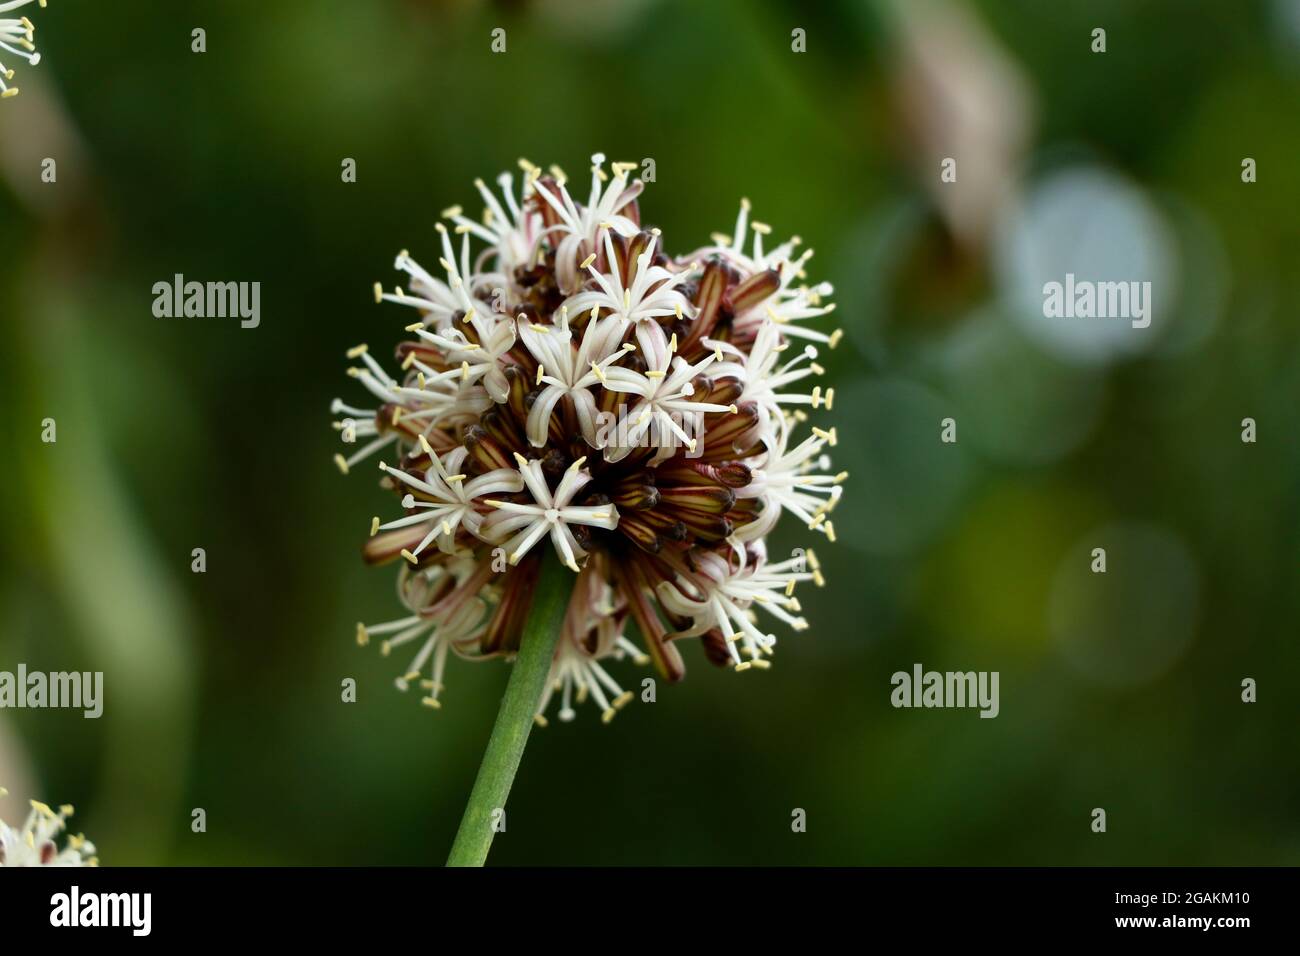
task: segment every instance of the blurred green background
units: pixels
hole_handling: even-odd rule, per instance
[[[584,178],[590,153],[657,164],[641,209],[682,253],[731,228],[742,194],[780,238],[796,233],[817,250],[809,276],[834,282],[844,343],[825,356],[848,483],[833,547],[818,539],[829,587],[802,593],[811,630],[781,636],[776,668],[739,675],[714,669],[690,646],[687,678],[603,727],[592,707],[533,736],[491,859],[497,864],[1299,864],[1300,454],[1295,427],[1300,384],[1300,2],[761,2],[464,2],[54,2],[33,14],[43,63],[18,71],[22,96],[0,103],[0,393],[4,440],[0,669],[104,670],[107,704],[98,722],[68,711],[0,711],[0,816],[14,823],[27,796],[72,804],[106,864],[420,864],[445,858],[507,677],[505,667],[453,665],[440,713],[392,689],[398,661],[354,645],[354,623],[396,616],[391,570],[365,569],[358,555],[371,515],[390,503],[365,470],[338,475],[329,400],[356,398],[343,351],[361,340],[386,355],[406,318],[371,301],[400,247],[435,261],[435,218],[453,202],[479,209],[470,183],[528,158]],[[1042,318],[1040,284],[1065,275],[1153,281],[1154,324]],[[1002,714],[891,708],[889,675],[919,662],[932,670],[999,670]],[[152,317],[152,287],[173,277],[262,282],[262,323]],[[815,543],[785,523],[773,552]],[[1090,550],[1108,549],[1108,574],[1089,574]],[[41,158],[57,158],[58,184],[40,182]],[[958,421],[957,444],[938,441],[943,417]],[[1244,677],[1259,681],[1259,703],[1240,702]],[[644,676],[629,662],[614,668],[626,688]],[[1108,810],[1108,833],[1090,832],[1092,808]],[[958,182],[939,182],[944,157],[958,159]],[[358,703],[340,702],[342,678],[358,681]],[[190,573],[192,548],[206,548],[208,572]],[[507,53],[489,52],[493,28],[507,29]],[[43,418],[57,420],[57,444],[39,441]],[[1258,183],[1241,182],[1242,158],[1257,160]],[[207,30],[207,53],[191,53],[192,28]],[[207,833],[190,832],[193,807],[206,809]],[[343,158],[357,160],[358,182],[341,183]],[[791,833],[792,809],[807,810],[807,833]],[[1257,420],[1258,442],[1240,441],[1244,417]],[[1107,29],[1107,52],[1091,52],[1093,28]],[[791,52],[793,29],[806,30],[807,53]]]

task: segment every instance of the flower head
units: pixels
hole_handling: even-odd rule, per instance
[[[0,17],[0,50],[21,59],[34,66],[40,62],[40,56],[35,47],[35,25],[25,16],[17,18]],[[19,94],[19,88],[7,85],[15,76],[14,70],[7,68],[0,57],[0,98],[8,98]],[[28,5],[35,0],[3,0],[0,4],[0,15]],[[46,7],[46,0],[38,0],[40,8]]]
[[[65,828],[67,818],[73,815],[74,809],[66,804],[56,811],[43,803],[33,800],[26,820],[21,828],[11,828],[0,818],[0,867],[69,866],[96,866],[95,847],[80,834],[69,837],[63,850],[58,849],[56,839]],[[7,796],[7,791],[0,787],[0,797]]]
[[[475,183],[486,207],[480,219],[451,206],[439,227],[439,276],[402,251],[395,263],[406,284],[389,293],[376,284],[376,299],[414,310],[390,365],[359,345],[347,353],[369,401],[334,402],[335,426],[353,447],[336,459],[345,473],[369,456],[380,455],[381,484],[397,495],[402,513],[373,521],[363,554],[370,563],[400,562],[399,595],[406,613],[389,623],[357,627],[360,644],[382,635],[384,653],[408,643],[417,650],[398,687],[420,680],[429,706],[439,706],[446,660],[511,659],[517,651],[543,560],[558,560],[577,574],[538,721],[557,698],[562,721],[581,700],[593,699],[606,721],[632,698],[612,675],[612,663],[651,662],[670,681],[684,676],[681,644],[698,637],[709,661],[741,671],[767,666],[776,638],[768,623],[804,629],[794,587],[823,580],[810,551],[770,561],[764,539],[784,512],[834,541],[830,513],[840,500],[844,475],[828,471],[835,430],[804,432],[809,410],[830,409],[833,393],[810,382],[823,374],[816,347],[837,345],[839,334],[808,324],[830,312],[828,284],[808,285],[798,238],[765,249],[768,227],[751,221],[745,201],[734,233],[681,258],[667,254],[660,230],[642,228],[634,166],[594,155],[587,203],[574,200],[562,170],[521,161],[522,183],[503,173],[496,191]]]

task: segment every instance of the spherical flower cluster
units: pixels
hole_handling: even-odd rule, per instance
[[[406,288],[375,287],[375,299],[411,309],[415,319],[388,366],[361,344],[349,351],[350,373],[372,398],[368,404],[334,403],[335,425],[352,453],[335,457],[343,473],[381,451],[382,484],[401,498],[401,517],[374,520],[363,554],[370,563],[401,562],[397,593],[408,614],[392,622],[356,628],[359,644],[381,637],[383,654],[410,643],[417,653],[397,683],[403,691],[418,681],[425,705],[438,708],[448,654],[476,661],[515,654],[546,550],[577,574],[538,721],[557,696],[561,720],[573,717],[573,702],[593,698],[607,721],[630,697],[608,672],[610,660],[652,661],[669,681],[684,676],[680,641],[698,636],[709,661],[741,670],[766,667],[776,640],[758,611],[798,630],[807,626],[793,593],[796,582],[823,582],[811,549],[784,560],[769,559],[764,540],[784,512],[834,541],[831,515],[846,475],[830,473],[826,447],[836,445],[835,431],[813,427],[801,438],[809,409],[831,408],[834,393],[808,381],[823,374],[816,346],[834,347],[841,335],[808,324],[832,311],[829,283],[807,284],[798,237],[765,249],[770,227],[750,220],[750,204],[743,200],[734,231],[681,258],[667,255],[659,229],[643,228],[632,164],[611,164],[595,155],[587,204],[574,201],[562,171],[519,162],[525,174],[518,194],[509,172],[498,178],[500,195],[476,182],[486,208],[480,220],[451,207],[440,224],[440,277],[403,252],[395,259]],[[648,653],[624,635],[630,621]]]
[[[66,826],[66,819],[74,814],[73,807],[65,805],[55,811],[45,804],[32,800],[30,811],[23,826],[18,829],[11,828],[0,818],[0,867],[67,866],[96,866],[95,847],[81,835],[69,836],[65,848],[60,852],[55,841]],[[0,787],[0,798],[8,794]]]
[[[26,61],[31,65],[39,63],[40,55],[35,48],[35,25],[25,16],[17,18],[0,17],[0,50]],[[15,71],[6,68],[0,58],[0,98],[8,98],[18,94],[18,88],[7,85],[14,79]],[[35,0],[0,0],[0,14],[8,13],[29,4]],[[46,0],[39,0],[40,7],[46,7]]]

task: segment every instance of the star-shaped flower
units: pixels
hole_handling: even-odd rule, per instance
[[[590,474],[582,470],[585,458],[578,459],[566,469],[554,493],[550,490],[540,461],[526,459],[516,453],[520,476],[535,502],[531,505],[499,500],[487,500],[488,504],[498,509],[498,513],[488,516],[481,531],[489,541],[504,542],[509,564],[515,564],[548,532],[561,561],[575,571],[579,570],[577,559],[587,556],[569,526],[575,524],[612,530],[618,526],[619,514],[614,504],[575,506],[572,500],[591,479]]]

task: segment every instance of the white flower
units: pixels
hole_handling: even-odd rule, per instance
[[[428,369],[429,381],[438,382],[459,380],[465,383],[481,382],[493,400],[499,403],[507,399],[509,384],[504,372],[506,366],[502,359],[514,346],[516,340],[515,323],[509,320],[500,320],[484,314],[468,313],[463,321],[470,325],[479,340],[472,343],[460,328],[449,328],[442,332],[431,332],[419,326],[409,326],[407,331],[414,331],[422,339],[434,345],[443,352],[450,369],[438,372],[417,361],[413,363],[417,368]]]
[[[744,387],[738,402],[754,401],[766,407],[770,420],[779,420],[783,413],[781,405],[808,405],[815,409],[824,406],[829,411],[833,406],[834,389],[823,390],[815,385],[810,392],[787,390],[790,386],[810,376],[821,376],[825,370],[816,360],[818,353],[814,346],[808,344],[783,364],[777,365],[793,344],[782,339],[779,325],[765,320],[760,326],[747,354],[730,343],[704,339],[705,344],[731,356],[731,360],[719,363],[714,374],[733,377],[744,383]]]
[[[619,514],[614,504],[581,506],[571,504],[574,497],[590,480],[590,474],[582,470],[585,458],[578,459],[567,469],[554,493],[550,491],[539,460],[525,460],[522,455],[516,454],[520,474],[535,503],[530,505],[496,500],[485,501],[499,511],[485,519],[482,532],[488,541],[505,542],[508,562],[515,565],[548,531],[562,563],[578,572],[577,558],[586,557],[586,552],[579,545],[568,525],[577,524],[612,530],[618,526]]]
[[[600,708],[603,723],[607,723],[635,696],[630,692],[624,691],[600,664],[602,658],[620,660],[631,655],[639,664],[647,663],[649,659],[624,638],[620,636],[614,646],[603,654],[593,654],[565,635],[560,640],[544,694],[538,706],[536,719],[542,727],[547,724],[544,714],[556,692],[560,692],[561,706],[558,716],[561,721],[569,722],[576,716],[572,703],[582,704],[590,694]]]
[[[632,700],[634,695],[623,690],[600,664],[602,660],[620,661],[629,656],[639,667],[648,664],[649,657],[640,652],[622,633],[626,612],[615,591],[603,578],[601,571],[589,563],[577,578],[543,697],[539,703],[535,719],[539,725],[546,726],[545,712],[556,692],[562,697],[558,719],[567,722],[574,718],[573,703],[583,703],[590,695],[600,707],[603,721],[608,723],[620,709]]]
[[[472,270],[469,258],[469,235],[466,229],[458,227],[457,231],[462,233],[461,256],[458,266],[446,227],[441,222],[434,225],[440,235],[444,255],[438,260],[449,277],[445,283],[433,276],[411,257],[407,250],[402,250],[395,260],[394,268],[409,274],[410,295],[399,287],[392,293],[384,293],[381,285],[376,281],[374,289],[376,303],[386,301],[414,308],[429,317],[422,324],[447,329],[458,314],[467,322],[472,316],[489,314],[492,310],[490,305],[472,294],[473,289],[466,289],[466,275],[475,288],[486,286],[484,279]]]
[[[644,186],[640,180],[627,185],[627,175],[636,165],[629,163],[613,164],[614,177],[602,191],[601,183],[608,178],[603,169],[606,157],[601,153],[592,154],[592,176],[590,197],[586,206],[578,206],[569,195],[562,175],[557,177],[556,188],[559,195],[555,196],[539,178],[540,170],[532,168],[535,190],[554,211],[561,222],[552,229],[562,236],[556,248],[556,274],[560,289],[567,293],[575,290],[580,282],[577,266],[584,249],[594,253],[597,229],[604,223],[624,237],[635,235],[639,228],[637,223],[621,213],[622,209],[635,200]]]
[[[40,62],[40,55],[35,48],[35,25],[24,15],[19,18],[10,18],[0,17],[0,49],[21,59],[34,66]],[[14,71],[5,67],[0,59],[0,98],[8,98],[18,94],[20,89],[6,85],[14,79]],[[8,0],[8,2],[0,2],[0,13],[6,13],[28,5],[34,0]],[[46,0],[39,0],[40,7],[46,7]]]
[[[413,681],[419,680],[426,693],[420,703],[435,709],[440,708],[439,695],[444,688],[442,683],[448,651],[466,659],[480,659],[476,643],[486,624],[488,604],[479,594],[486,580],[474,561],[455,560],[449,565],[437,565],[418,570],[404,569],[398,580],[398,596],[413,614],[396,620],[376,625],[357,624],[356,636],[359,646],[367,646],[372,636],[393,635],[381,642],[381,652],[386,658],[394,648],[419,640],[419,650],[404,673],[394,681],[398,689],[405,692]],[[426,664],[430,668],[429,677],[421,679]]]
[[[442,554],[456,553],[456,533],[461,526],[478,537],[483,516],[477,509],[476,500],[486,495],[515,493],[523,489],[523,481],[517,472],[507,469],[499,469],[469,480],[461,469],[469,452],[463,447],[457,447],[441,458],[420,435],[419,442],[432,463],[423,480],[381,463],[380,467],[391,476],[414,489],[421,497],[408,493],[402,500],[402,507],[417,513],[383,524],[374,524],[374,532],[410,527],[424,533],[418,544],[411,548],[401,550],[401,555],[414,565],[423,550],[434,540]]]
[[[559,326],[533,325],[520,316],[518,327],[520,339],[539,364],[536,384],[545,385],[529,411],[526,425],[529,442],[540,447],[546,443],[551,416],[558,401],[566,396],[572,401],[584,439],[592,446],[596,445],[596,404],[590,389],[606,380],[606,369],[634,346],[620,344],[627,324],[620,317],[612,316],[588,321],[580,344],[574,349],[566,312],[562,310]]]
[[[525,179],[522,195],[525,202],[522,206],[515,200],[512,177],[507,171],[496,178],[505,202],[504,208],[481,178],[473,183],[485,202],[485,212],[481,223],[466,218],[460,206],[453,206],[442,213],[453,221],[461,232],[473,235],[487,242],[490,247],[483,256],[493,264],[493,270],[478,273],[477,280],[493,289],[500,289],[509,294],[507,305],[517,306],[522,300],[524,290],[517,281],[517,273],[533,267],[543,228],[542,216],[535,211],[527,211],[527,200],[534,188],[531,177]]]
[[[782,326],[782,334],[823,342],[834,348],[842,337],[842,329],[827,333],[794,324],[834,312],[834,304],[822,305],[822,299],[833,293],[833,286],[825,281],[814,286],[794,285],[795,280],[805,280],[804,266],[813,257],[813,250],[807,249],[797,258],[790,258],[802,241],[796,236],[764,252],[763,239],[771,233],[771,227],[761,222],[749,222],[750,202],[742,199],[733,237],[714,235],[715,244],[698,251],[697,255],[713,253],[720,255],[750,278],[771,269],[780,277],[768,294],[747,302],[733,319],[737,332],[750,331],[768,319]],[[751,228],[753,232],[752,252],[747,256],[744,251],[745,240]]]
[[[742,273],[749,276],[768,270],[779,270],[782,265],[789,260],[794,249],[803,241],[796,236],[766,252],[763,249],[763,238],[771,233],[771,227],[759,222],[750,223],[751,201],[747,198],[742,198],[733,233],[729,235],[720,232],[712,234],[713,243],[696,251],[693,256],[718,255],[733,265]],[[746,254],[744,246],[752,228],[753,232],[752,254]]]
[[[802,286],[792,290],[788,288],[788,279],[783,271],[781,290],[772,296],[768,303],[750,312],[750,322],[760,322],[765,317],[780,325],[783,335],[826,343],[833,350],[842,338],[842,329],[835,329],[829,334],[794,323],[827,315],[835,310],[835,304],[822,305],[822,298],[834,291],[830,283],[824,282],[812,287]],[[747,324],[745,319],[737,319],[737,326],[742,329]]]
[[[607,373],[605,387],[612,391],[634,394],[640,397],[626,415],[631,424],[624,445],[606,450],[606,460],[617,461],[648,438],[652,445],[670,452],[683,445],[694,451],[699,441],[684,429],[680,421],[690,421],[696,434],[702,433],[701,423],[705,413],[738,412],[735,404],[725,405],[691,400],[694,390],[693,380],[717,359],[717,353],[711,354],[693,365],[678,357],[672,359],[672,372],[668,373],[668,363],[675,350],[675,339],[663,354],[660,364],[642,373],[627,368],[613,368]]]
[[[834,447],[837,441],[836,429],[826,431],[818,428],[795,448],[786,450],[791,428],[784,424],[767,437],[768,451],[751,466],[751,482],[736,492],[739,498],[762,498],[766,506],[755,521],[738,529],[735,536],[740,541],[756,540],[766,535],[776,523],[782,511],[788,511],[804,522],[808,529],[823,532],[831,542],[835,541],[834,526],[827,516],[838,503],[843,491],[842,484],[848,477],[847,471],[833,475],[813,473],[815,466],[827,467],[829,462],[821,460],[821,453],[826,446]]]
[[[349,375],[359,381],[382,405],[378,408],[360,408],[336,398],[331,406],[332,414],[344,416],[333,423],[345,443],[355,445],[359,439],[371,439],[347,457],[336,453],[335,461],[341,472],[347,474],[350,468],[379,450],[396,443],[400,446],[414,442],[415,438],[431,433],[435,428],[472,423],[494,403],[482,386],[468,385],[456,376],[427,381],[422,371],[417,370],[417,385],[405,387],[387,374],[362,343],[347,352],[349,358],[361,358],[363,365],[349,368]],[[408,362],[417,365],[414,352],[408,354]]]
[[[577,294],[566,301],[564,307],[577,314],[596,308],[603,309],[630,323],[634,323],[637,341],[650,367],[657,367],[667,349],[668,340],[657,318],[671,316],[694,316],[695,308],[678,288],[696,269],[694,262],[676,274],[661,266],[651,264],[659,236],[655,230],[637,260],[635,273],[626,284],[620,272],[609,229],[604,229],[603,234],[608,275],[595,268],[596,253],[591,254],[582,264],[589,272],[599,288]]]
[[[0,819],[0,867],[71,866],[96,866],[95,847],[80,834],[69,837],[65,848],[60,852],[55,840],[66,827],[66,819],[73,815],[74,809],[67,805],[60,807],[57,813],[45,804],[33,800],[27,819],[20,829],[13,829]],[[0,798],[8,793],[0,787]]]
[[[767,564],[759,547],[757,560],[749,562],[744,547],[734,549],[740,563],[733,568],[727,558],[715,553],[704,554],[696,563],[700,572],[690,577],[679,574],[675,582],[661,582],[658,588],[659,599],[670,612],[693,619],[692,627],[679,636],[698,635],[717,628],[724,636],[736,670],[741,671],[753,666],[764,668],[770,665],[761,655],[771,655],[776,636],[762,631],[757,625],[751,607],[757,605],[797,630],[807,629],[807,621],[788,612],[802,610],[792,591],[797,581],[814,580],[814,573],[802,570],[802,559],[794,558],[775,564]],[[736,646],[739,642],[749,659],[743,662]]]

